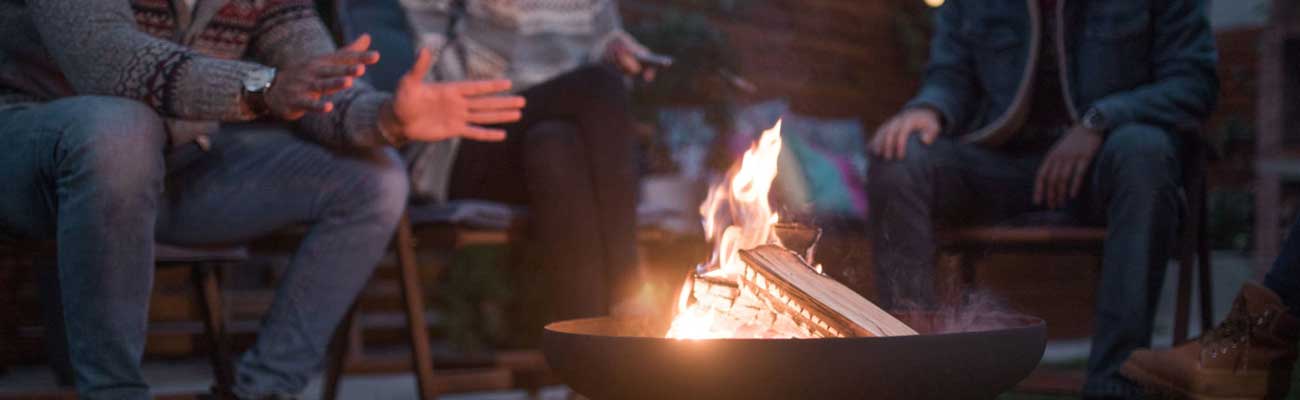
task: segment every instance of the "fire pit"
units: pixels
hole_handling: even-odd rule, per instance
[[[1041,319],[1005,314],[993,314],[977,317],[969,331],[945,333],[950,327],[938,326],[933,315],[915,314],[901,318],[922,334],[910,336],[801,339],[732,339],[686,340],[664,338],[664,329],[648,321],[601,318],[565,321],[547,325],[544,337],[544,350],[548,363],[572,389],[594,400],[631,399],[912,399],[992,399],[1021,380],[1038,364],[1045,346],[1045,325]]]
[[[679,294],[676,311],[670,321],[591,319],[558,322],[545,327],[544,349],[549,365],[576,391],[594,399],[990,399],[1020,381],[1037,365],[1045,345],[1045,325],[1040,319],[989,312],[911,314],[896,317],[824,273],[813,255],[820,230],[781,220],[768,201],[781,150],[780,122],[762,135],[731,170],[726,179],[713,185],[700,210],[706,236],[715,245],[711,257],[688,275]]]

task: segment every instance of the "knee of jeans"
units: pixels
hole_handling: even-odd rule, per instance
[[[869,193],[875,188],[881,190],[895,190],[915,186],[923,183],[919,179],[926,170],[932,167],[933,160],[931,147],[938,143],[928,145],[921,142],[920,138],[914,135],[910,138],[906,147],[904,158],[895,160],[888,160],[870,152],[869,172],[867,181]]]
[[[161,180],[165,173],[164,154],[167,136],[162,118],[150,107],[140,102],[119,97],[79,96],[56,101],[50,105],[66,111],[57,113],[66,119],[60,132],[59,167],[62,171],[93,179],[102,187],[130,192],[137,190],[161,190]]]
[[[1174,137],[1166,130],[1151,125],[1137,124],[1127,124],[1114,129],[1106,138],[1099,157],[1101,170],[1111,172],[1117,180],[1124,182],[1147,184],[1176,183],[1176,178],[1180,174],[1179,149]]]
[[[349,163],[345,169],[347,176],[341,177],[340,181],[354,183],[339,186],[340,195],[346,199],[340,206],[352,212],[374,213],[385,220],[395,223],[406,209],[410,187],[410,181],[403,162],[395,149],[388,148],[381,150],[376,150],[375,156]]]

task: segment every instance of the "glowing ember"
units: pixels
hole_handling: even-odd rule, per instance
[[[712,187],[700,210],[707,239],[714,243],[714,250],[707,265],[687,279],[682,289],[677,312],[666,337],[682,339],[747,338],[805,338],[818,336],[786,317],[774,312],[758,297],[741,288],[740,279],[746,267],[737,250],[748,249],[772,242],[773,226],[779,218],[769,205],[768,194],[777,172],[778,160],[782,145],[780,134],[781,124],[779,120],[774,127],[764,132],[760,138],[743,156],[728,178]]]

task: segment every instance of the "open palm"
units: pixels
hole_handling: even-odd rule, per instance
[[[513,122],[521,119],[521,110],[525,103],[523,97],[502,94],[511,88],[510,80],[490,80],[441,83],[425,82],[425,78],[432,65],[432,57],[428,49],[422,49],[413,68],[399,82],[393,103],[393,113],[400,124],[403,135],[406,139],[420,141],[437,141],[457,137],[483,141],[499,141],[505,138],[505,130],[487,128],[480,126]]]

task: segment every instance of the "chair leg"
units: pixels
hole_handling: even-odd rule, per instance
[[[424,294],[416,265],[413,233],[409,219],[404,216],[399,224],[396,242],[398,263],[400,268],[401,292],[405,307],[409,339],[412,350],[411,354],[418,385],[420,400],[433,400],[437,394],[434,384],[434,367],[425,318]]]
[[[1202,334],[1212,329],[1214,324],[1212,265],[1212,256],[1206,223],[1208,216],[1208,195],[1205,183],[1202,179],[1200,190],[1201,196],[1199,203],[1199,213],[1201,222],[1198,226],[1197,233],[1198,271],[1201,320],[1201,330]]]
[[[1173,339],[1175,345],[1185,343],[1189,336],[1188,332],[1191,301],[1190,302],[1193,268],[1194,261],[1189,255],[1185,254],[1179,256],[1178,281]]]
[[[191,275],[194,286],[199,293],[198,299],[200,315],[204,322],[205,328],[205,335],[209,343],[210,351],[210,361],[215,380],[213,391],[218,398],[231,398],[231,392],[234,382],[234,376],[226,327],[226,320],[220,291],[218,270],[213,264],[201,263],[193,266],[191,270]]]
[[[0,375],[6,374],[8,365],[17,357],[14,353],[18,339],[16,322],[18,312],[17,299],[19,267],[17,261],[9,256],[0,257],[0,320],[8,323],[0,324]]]
[[[342,376],[345,372],[349,353],[349,344],[354,333],[352,328],[355,321],[357,305],[354,303],[337,329],[330,346],[328,363],[322,390],[322,400],[334,400],[338,398],[338,390]]]

